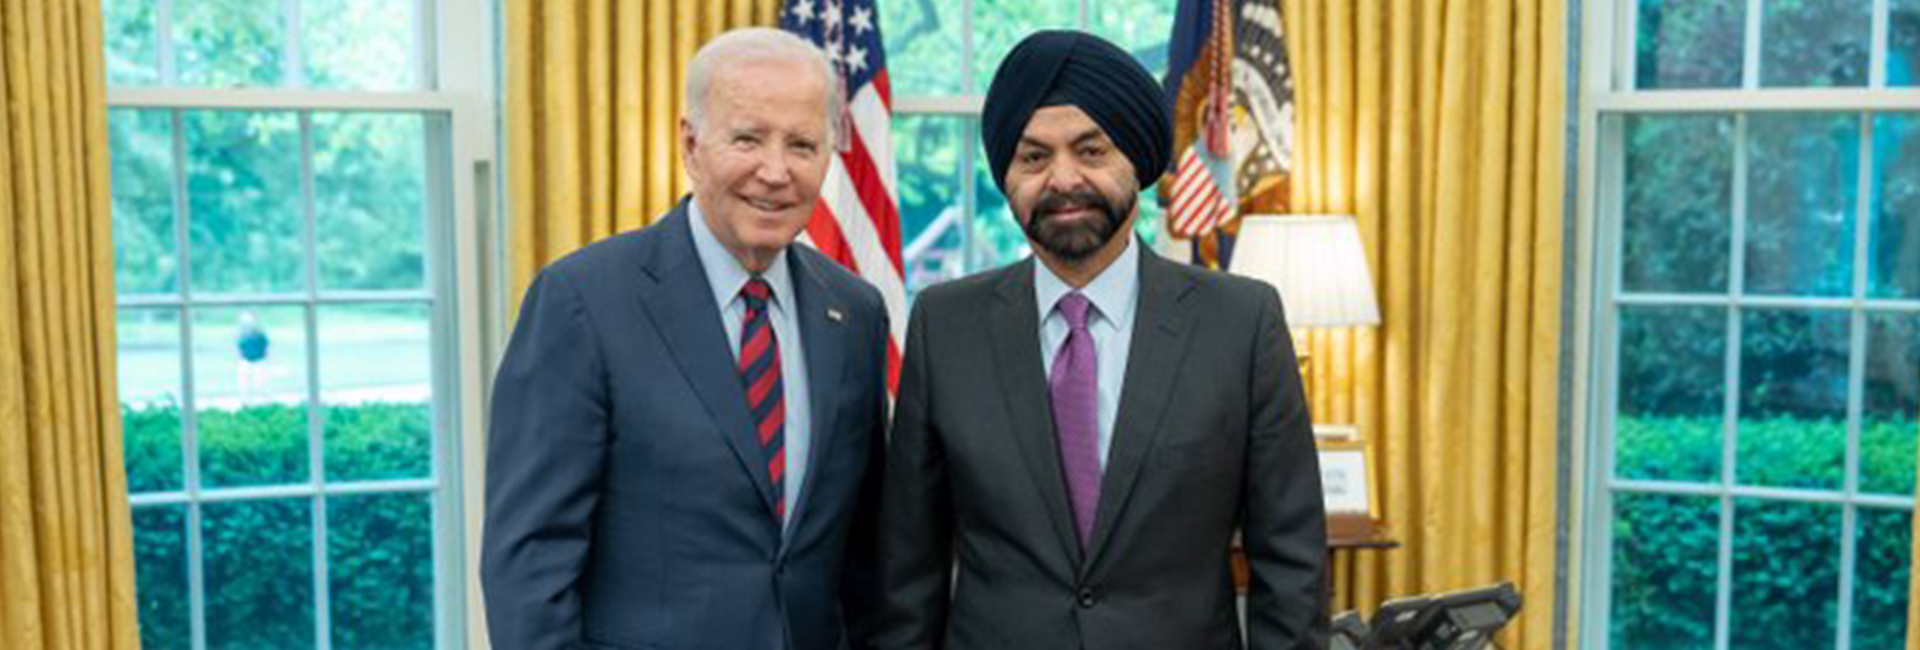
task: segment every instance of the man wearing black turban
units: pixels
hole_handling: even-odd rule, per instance
[[[1164,174],[1171,156],[1171,111],[1159,84],[1124,51],[1088,33],[1047,30],[1023,40],[1003,61],[986,96],[981,131],[994,176],[1034,249],[1032,259],[923,290],[911,318],[882,498],[880,561],[882,623],[872,645],[890,650],[1321,648],[1325,645],[1323,500],[1309,418],[1278,294],[1266,284],[1165,261],[1131,236],[1140,192]],[[1241,532],[1251,574],[1243,643],[1228,556],[1235,531]]]

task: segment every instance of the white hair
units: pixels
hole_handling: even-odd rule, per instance
[[[816,63],[819,67],[826,89],[826,119],[829,142],[837,141],[842,103],[840,80],[835,67],[823,51],[792,33],[768,27],[748,27],[724,32],[701,47],[690,62],[686,82],[684,116],[697,129],[704,128],[713,76],[719,70],[729,65],[751,61],[790,61]]]

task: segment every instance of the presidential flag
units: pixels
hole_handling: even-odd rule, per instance
[[[1196,261],[1224,269],[1229,261],[1231,238],[1224,235],[1235,230],[1234,218],[1244,212],[1286,212],[1293,137],[1293,91],[1278,0],[1181,0],[1177,7],[1165,87],[1175,101],[1177,165],[1171,179],[1162,183],[1170,231],[1178,237],[1196,240]]]
[[[875,0],[787,0],[780,17],[781,28],[805,38],[826,52],[839,72],[844,109],[840,118],[840,137],[805,237],[818,249],[878,287],[891,320],[889,348],[889,388],[896,387],[906,322],[898,195],[890,136],[891,97]]]

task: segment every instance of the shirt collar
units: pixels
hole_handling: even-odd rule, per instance
[[[1136,302],[1139,268],[1139,241],[1129,233],[1122,233],[1129,241],[1120,256],[1080,291],[1087,296],[1096,314],[1112,323],[1118,323],[1130,318]],[[1034,262],[1035,273],[1036,307],[1043,323],[1053,311],[1060,298],[1074,289],[1037,258]]]
[[[742,288],[753,277],[717,238],[708,225],[697,200],[690,200],[688,214],[697,255],[705,272],[716,303],[723,312],[738,298]],[[793,289],[790,271],[787,264],[787,251],[783,248],[766,271],[761,275],[770,285],[773,294],[771,302],[777,308],[783,308],[784,302],[791,299]]]

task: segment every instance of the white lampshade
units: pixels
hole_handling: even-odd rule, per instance
[[[1379,324],[1380,315],[1356,220],[1350,215],[1247,215],[1243,219],[1231,258],[1231,272],[1265,281],[1278,288],[1290,327],[1335,327]]]

